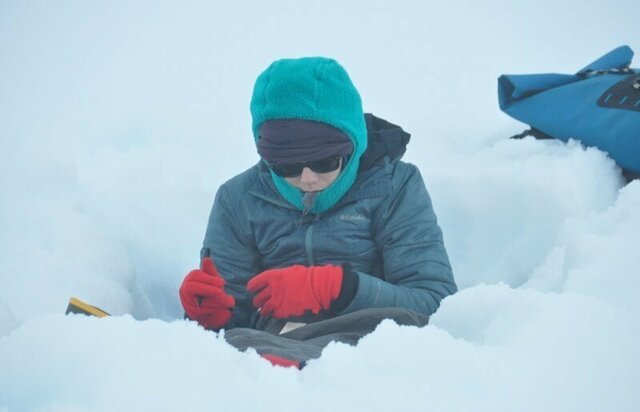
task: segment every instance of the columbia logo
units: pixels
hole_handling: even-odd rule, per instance
[[[357,214],[344,214],[339,216],[339,219],[345,221],[349,221],[366,220],[365,216]]]

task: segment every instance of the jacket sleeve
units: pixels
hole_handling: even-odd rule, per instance
[[[255,246],[255,242],[250,232],[246,216],[241,216],[237,213],[238,205],[234,205],[225,183],[218,189],[210,215],[201,253],[201,259],[211,256],[218,270],[226,282],[225,291],[235,297],[236,305],[232,311],[232,318],[223,328],[228,329],[236,327],[251,327],[255,313],[256,313],[251,304],[251,299],[246,290],[246,282],[258,272],[259,255]]]
[[[443,242],[442,231],[438,225],[429,195],[419,171],[415,166],[404,163],[397,163],[392,178],[393,191],[376,210],[373,217],[373,236],[383,260],[383,277],[379,278],[362,272],[356,272],[358,279],[358,286],[354,297],[350,304],[343,310],[342,314],[368,308],[402,307],[428,316],[435,312],[443,298],[457,291],[450,263]]]

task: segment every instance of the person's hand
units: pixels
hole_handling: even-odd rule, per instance
[[[260,309],[260,314],[265,316],[272,315],[277,318],[286,318],[292,316],[299,316],[308,310],[317,315],[321,309],[329,309],[332,303],[340,294],[343,282],[343,267],[333,265],[308,267],[299,265],[264,271],[251,279],[246,286],[249,291],[256,294],[252,301],[254,306]]]
[[[235,305],[235,299],[224,291],[224,286],[225,282],[217,270],[211,258],[205,258],[201,264],[201,269],[191,271],[185,278],[181,286],[179,291],[181,302],[185,310],[187,317],[194,320],[207,329],[218,329],[224,326],[230,319],[232,315],[231,310]]]

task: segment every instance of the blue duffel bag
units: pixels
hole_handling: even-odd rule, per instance
[[[510,116],[529,125],[531,129],[515,137],[530,135],[540,138],[554,138],[564,141],[575,138],[585,145],[598,148],[608,153],[627,174],[636,177],[640,172],[640,69],[630,69],[633,52],[627,45],[615,49],[585,67],[574,75],[560,74],[501,75],[498,80],[498,90],[500,109]]]

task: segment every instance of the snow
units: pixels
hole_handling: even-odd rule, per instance
[[[264,2],[91,1],[0,1],[0,411],[223,410],[483,410],[632,411],[640,404],[640,354],[639,266],[640,181],[625,186],[618,169],[605,153],[570,142],[505,139],[525,128],[497,110],[496,79],[501,73],[573,72],[613,48],[626,43],[639,52],[633,1],[509,1],[392,2],[286,1]],[[176,291],[184,275],[195,266],[213,196],[220,183],[257,161],[250,133],[249,99],[255,76],[275,58],[327,54],[344,64],[362,95],[366,110],[401,125],[414,135],[405,158],[419,166],[430,190],[461,292],[445,300],[426,328],[400,327],[387,320],[355,348],[335,343],[302,371],[273,367],[252,351],[240,353],[218,336],[184,320]],[[69,296],[77,296],[115,315],[102,319],[63,315]]]

